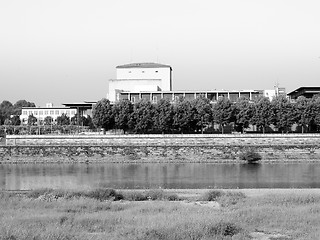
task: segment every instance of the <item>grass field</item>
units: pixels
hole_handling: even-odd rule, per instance
[[[318,192],[287,190],[256,192],[244,191],[240,192],[236,191],[203,190],[199,191],[166,191],[160,190],[138,191],[127,191],[123,192],[110,190],[99,190],[87,192],[40,190],[25,194],[0,192],[0,239],[12,240],[25,239],[62,239],[131,239],[144,240],[155,239],[159,240],[184,239],[202,240],[217,239],[304,239],[319,239],[320,233],[320,196]]]

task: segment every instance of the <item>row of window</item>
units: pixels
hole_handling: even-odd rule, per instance
[[[69,116],[71,115],[72,116],[76,114],[76,111],[74,110],[32,110],[26,111],[28,110],[23,110],[22,113],[22,115],[35,115],[33,116],[42,115],[47,116],[54,115],[61,116],[59,115],[65,114]]]
[[[128,71],[128,73],[131,73],[131,71]],[[145,71],[142,71],[142,73],[145,73]],[[155,71],[155,73],[158,73],[158,71]]]

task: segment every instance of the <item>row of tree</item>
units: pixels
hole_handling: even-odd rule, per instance
[[[311,99],[302,97],[298,98],[296,102],[292,103],[284,96],[278,96],[271,101],[267,98],[261,96],[252,102],[245,98],[240,98],[235,104],[226,98],[220,98],[217,102],[213,104],[206,98],[198,98],[191,101],[181,98],[173,103],[165,99],[161,99],[158,103],[154,104],[146,100],[142,100],[134,104],[127,100],[123,100],[113,105],[106,99],[102,99],[94,106],[93,113],[93,123],[98,127],[104,128],[105,130],[116,129],[121,129],[125,132],[142,133],[198,133],[218,125],[223,134],[226,126],[232,125],[234,130],[239,132],[243,132],[251,126],[256,126],[257,130],[263,133],[272,126],[276,131],[283,132],[291,132],[294,125],[300,127],[302,132],[314,132],[320,130],[320,96],[316,96]]]
[[[0,103],[0,125],[20,125],[20,120],[19,116],[21,115],[21,111],[22,107],[35,107],[35,105],[33,102],[29,102],[25,100],[20,100],[13,104],[9,101],[5,100]]]

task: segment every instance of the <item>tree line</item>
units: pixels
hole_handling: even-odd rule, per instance
[[[285,96],[277,96],[270,101],[268,98],[262,96],[252,101],[245,98],[241,98],[236,102],[232,102],[227,98],[219,98],[216,103],[211,103],[210,100],[202,97],[192,100],[181,98],[173,102],[173,103],[166,99],[161,99],[158,103],[154,104],[147,100],[141,100],[134,104],[127,100],[122,100],[112,105],[108,99],[102,99],[93,107],[93,122],[96,127],[100,127],[106,130],[116,129],[120,129],[126,132],[143,134],[150,133],[188,133],[219,132],[224,133],[226,128],[231,126],[233,131],[244,132],[250,128],[262,133],[273,131],[284,133],[293,131],[293,126],[301,132],[316,132],[320,130],[320,96],[314,96],[311,100],[301,96],[294,102],[289,101]]]

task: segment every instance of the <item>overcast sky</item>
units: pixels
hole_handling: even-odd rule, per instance
[[[0,0],[0,86],[1,90],[0,101],[8,100],[14,103],[21,98],[35,102],[39,107],[50,101],[57,105],[67,102],[98,100],[106,96],[108,89],[108,80],[116,77],[115,66],[135,62],[158,62],[173,66],[173,90],[252,89],[272,89],[277,82],[289,92],[300,86],[320,86],[320,0],[180,0],[134,0]]]

